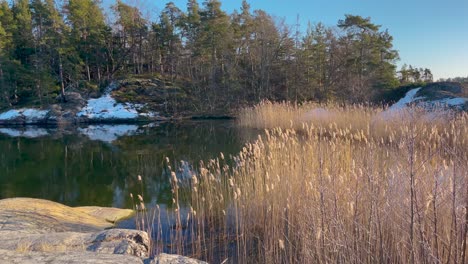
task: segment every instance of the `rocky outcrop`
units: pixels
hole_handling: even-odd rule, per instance
[[[133,211],[128,209],[102,208],[98,210],[94,207],[70,207],[57,203],[45,200],[28,198],[12,198],[8,199],[0,200],[0,232],[7,231],[15,231],[19,233],[34,234],[41,234],[53,232],[95,232],[104,230],[104,229],[113,227],[113,222],[133,216]]]
[[[146,232],[126,229],[111,229],[117,221],[130,217],[134,214],[133,210],[101,207],[70,207],[57,203],[40,199],[24,198],[0,199],[0,249],[6,250],[30,252],[91,252],[128,255],[139,257],[148,257],[149,247],[149,239]]]
[[[100,93],[97,88],[88,93],[75,87],[65,93],[65,102],[60,95],[55,98],[55,102],[40,109],[30,108],[13,109],[0,113],[0,125],[6,126],[29,125],[33,124],[58,126],[69,124],[98,123],[122,123],[162,121],[185,119],[231,119],[232,115],[226,115],[225,105],[220,104],[218,110],[214,111],[212,106],[207,107],[198,100],[191,90],[185,87],[190,87],[190,83],[180,80],[175,83],[168,80],[163,80],[154,78],[131,78],[113,81]],[[39,118],[17,113],[25,111],[36,115],[40,110],[43,115]]]
[[[164,254],[160,254],[150,261],[148,262],[151,264],[202,264],[206,263],[206,262],[177,255],[166,254],[162,253]]]
[[[173,264],[204,264],[205,262],[177,255],[161,254],[153,260],[143,260],[137,257],[125,255],[105,254],[98,253],[76,252],[24,252],[18,251],[0,250],[0,263],[5,264],[65,264],[124,264]]]
[[[148,257],[148,248],[149,242],[147,233],[140,231],[124,229],[112,229],[94,233],[66,232],[62,232],[42,234],[29,234],[13,231],[0,231],[0,249],[25,252],[93,252],[111,254],[115,254],[130,255],[144,258]]]
[[[113,94],[116,90],[120,90],[127,82],[122,81],[111,83],[99,97],[92,97],[86,96],[86,100],[79,92],[65,92],[65,102],[61,96],[56,97],[56,103],[50,105],[42,109],[34,108],[27,108],[13,109],[0,113],[0,125],[29,125],[33,124],[44,125],[55,125],[86,123],[112,123],[125,122],[148,121],[160,121],[165,119],[160,116],[158,112],[152,111],[147,105],[147,103],[143,103],[131,101],[116,101]],[[147,85],[145,83],[140,85]]]
[[[49,110],[50,110],[44,122],[45,124],[52,125],[75,123],[75,119],[76,115],[82,108],[86,106],[87,100],[82,97],[80,93],[74,92],[66,92],[65,95],[66,101],[63,103],[61,95],[56,98],[57,102],[62,102],[59,104],[54,104],[50,105]]]
[[[92,206],[78,207],[71,207],[45,200],[28,198],[13,198],[0,200],[0,263],[36,263],[40,264],[51,263],[156,263],[164,264],[169,263],[205,263],[192,259],[175,255],[162,254],[153,259],[148,259],[150,242],[148,234],[142,231],[126,229],[111,229],[117,221],[130,217],[134,214],[133,210]]]
[[[25,252],[6,250],[0,250],[0,264],[66,264],[97,264],[95,263],[104,264],[143,264],[143,262],[140,258],[132,256],[126,256],[109,254],[105,254],[82,252],[33,252],[29,251]]]

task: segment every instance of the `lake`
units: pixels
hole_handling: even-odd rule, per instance
[[[245,143],[256,138],[259,131],[238,129],[233,121],[186,121],[174,123],[100,125],[94,124],[81,127],[59,128],[30,127],[20,128],[0,128],[0,199],[12,197],[28,197],[46,199],[72,206],[96,205],[123,208],[133,208],[129,193],[137,194],[144,193],[146,203],[150,205],[167,205],[171,203],[171,195],[169,177],[165,171],[165,157],[169,158],[174,167],[179,167],[180,177],[188,177],[201,159],[205,161],[219,156],[221,151],[226,156],[237,154]],[[141,175],[144,183],[143,188],[136,178]]]

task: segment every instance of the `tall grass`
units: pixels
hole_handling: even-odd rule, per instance
[[[467,152],[468,118],[466,114],[455,115],[449,119],[428,122],[424,112],[415,110],[409,114],[392,121],[375,118],[381,110],[358,106],[345,108],[333,107],[318,119],[300,119],[309,110],[294,105],[265,103],[257,107],[244,110],[240,115],[240,125],[268,128],[263,136],[259,136],[257,141],[246,145],[237,157],[232,157],[232,164],[226,161],[223,155],[206,163],[201,163],[200,170],[187,181],[178,180],[174,170],[171,174],[174,207],[172,219],[175,227],[171,230],[171,251],[217,262],[242,263],[467,263],[468,157]],[[180,199],[187,201],[188,210],[181,211]]]

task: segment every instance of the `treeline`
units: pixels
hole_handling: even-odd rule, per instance
[[[158,76],[174,83],[184,83],[184,89],[205,109],[237,106],[265,99],[302,101],[307,100],[325,101],[330,100],[356,102],[376,100],[384,91],[399,86],[395,62],[398,58],[398,53],[393,47],[391,35],[367,18],[347,14],[336,26],[328,27],[320,23],[308,26],[307,32],[301,33],[299,25],[290,26],[261,10],[252,10],[247,2],[243,1],[239,11],[228,14],[221,9],[221,2],[217,0],[206,0],[202,3],[189,0],[183,11],[171,2],[167,4],[160,14],[151,14],[152,19],[145,17],[140,9],[118,0],[111,8],[109,17],[105,15],[98,0],[66,0],[60,6],[53,0],[14,0],[10,3],[4,0],[0,0],[0,88],[2,104],[9,106],[33,101],[41,105],[68,89],[77,88],[91,91],[115,78],[141,74]],[[413,80],[405,77],[404,82]]]
[[[468,76],[466,77],[457,77],[443,79],[442,77],[439,81],[444,82],[442,81],[449,82],[455,82],[464,83],[468,83]]]
[[[400,81],[401,84],[406,85],[404,84],[415,83],[419,83],[423,82],[427,83],[433,81],[433,75],[430,69],[426,68],[417,68],[412,66],[412,65],[407,66],[409,65],[404,64],[398,73],[398,77]]]

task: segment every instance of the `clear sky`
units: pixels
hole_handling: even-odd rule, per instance
[[[394,46],[400,53],[399,67],[405,63],[418,67],[430,68],[434,75],[435,79],[460,76],[468,77],[468,0],[249,0],[252,9],[262,9],[279,18],[285,18],[287,23],[291,25],[296,24],[297,15],[299,15],[301,27],[305,30],[309,21],[313,23],[320,22],[330,26],[336,25],[338,20],[344,18],[344,14],[350,14],[371,17],[373,22],[387,29],[394,38]],[[160,11],[168,0],[139,0],[139,4],[146,6],[148,10]],[[223,9],[229,12],[240,8],[242,0],[222,0]],[[172,0],[180,9],[185,10],[187,0]],[[129,4],[137,0],[129,0]]]

